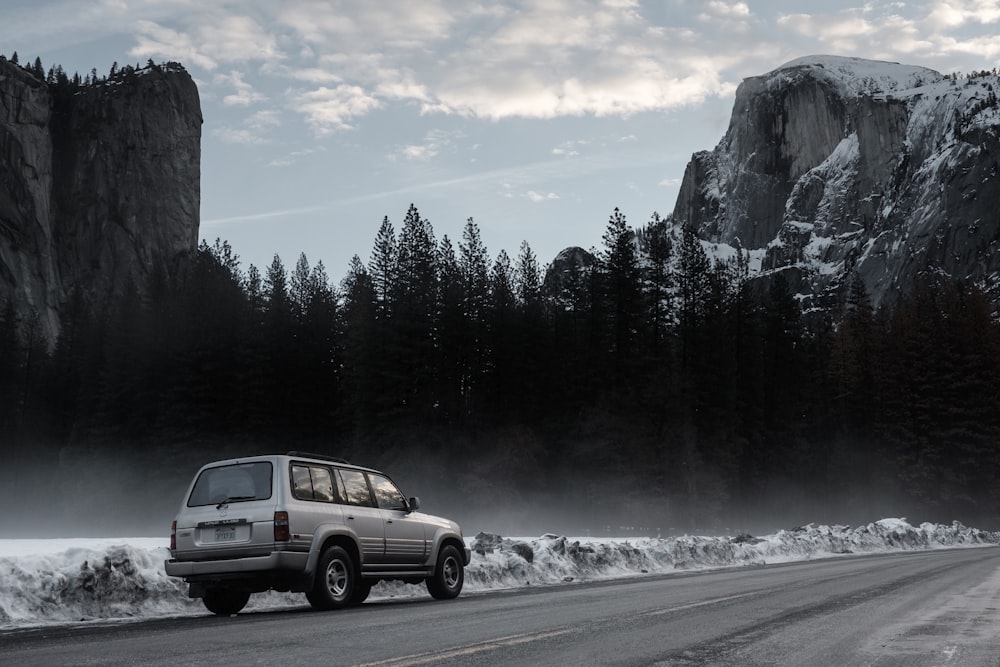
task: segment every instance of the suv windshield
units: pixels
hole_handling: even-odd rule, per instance
[[[189,507],[221,504],[227,502],[262,500],[271,497],[272,464],[267,461],[210,468],[203,471],[196,482],[187,503]]]

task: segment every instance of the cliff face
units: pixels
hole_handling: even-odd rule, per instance
[[[50,343],[59,332],[59,310],[71,293],[78,292],[88,304],[99,305],[131,284],[142,289],[151,271],[160,269],[169,277],[197,246],[200,199],[200,141],[202,121],[197,87],[184,69],[176,64],[125,71],[103,83],[69,89],[46,85],[15,65],[0,61],[0,298],[10,300],[21,317],[37,310]]]
[[[758,259],[762,273],[785,272],[804,297],[821,297],[836,291],[854,270],[862,277],[875,303],[895,300],[920,272],[942,272],[956,279],[975,281],[994,291],[1000,284],[1000,253],[995,252],[1000,234],[1000,182],[994,157],[1000,149],[1000,119],[993,90],[1000,82],[991,74],[955,80],[924,68],[847,58],[816,56],[793,61],[772,72],[744,81],[738,90],[729,130],[714,151],[695,154],[686,170],[673,216],[675,222],[693,225],[703,241],[742,246]]]

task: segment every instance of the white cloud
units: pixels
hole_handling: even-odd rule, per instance
[[[683,179],[677,178],[667,177],[658,182],[658,186],[666,188],[670,188],[679,187]]]
[[[265,139],[249,128],[217,127],[211,133],[225,143],[248,145],[257,145],[265,143]]]
[[[268,143],[267,134],[273,128],[282,124],[279,112],[275,110],[259,110],[248,117],[244,119],[238,127],[228,126],[221,126],[213,129],[212,134],[227,143],[250,145],[256,145]]]
[[[246,122],[249,127],[261,129],[273,127],[281,125],[280,113],[275,110],[259,110],[249,117]]]
[[[647,112],[664,112],[731,96],[741,78],[768,71],[786,60],[810,53],[837,53],[967,69],[992,66],[998,53],[993,26],[1000,21],[1000,4],[994,0],[926,0],[919,2],[830,3],[818,11],[801,2],[799,13],[778,15],[748,1],[556,0],[478,4],[459,0],[423,0],[418,3],[343,0],[223,1],[205,4],[189,0],[101,0],[80,11],[79,24],[100,34],[132,34],[132,57],[179,60],[190,68],[212,72],[238,70],[242,78],[212,84],[233,86],[237,92],[205,90],[205,98],[241,107],[277,97],[273,90],[292,90],[286,97],[319,134],[351,127],[359,117],[391,104],[411,105],[424,114],[450,114],[495,120],[515,117],[544,119],[571,116],[627,116]],[[6,11],[0,41],[10,42],[18,30],[28,30],[40,40],[69,39],[70,24],[51,9]],[[425,144],[413,144],[412,158],[430,154]],[[258,64],[256,71],[240,65]],[[56,3],[62,10],[75,5]]]
[[[550,192],[545,194],[537,192],[533,190],[529,190],[525,196],[531,201],[537,203],[561,198],[556,193]]]
[[[252,85],[246,82],[240,72],[234,70],[227,75],[221,74],[216,76],[214,80],[217,84],[229,85],[235,88],[236,92],[223,97],[223,104],[227,106],[246,106],[268,100],[267,96],[254,90]]]
[[[399,149],[399,153],[407,160],[425,161],[435,157],[444,150],[455,151],[455,140],[465,136],[463,131],[447,131],[434,129],[427,132],[424,137],[422,143],[407,145]],[[389,155],[391,160],[396,159],[396,155]]]
[[[590,143],[588,140],[569,140],[561,143],[552,149],[551,154],[566,157],[572,157],[580,155],[580,151],[576,148],[584,146]]]
[[[281,157],[271,160],[267,166],[282,167],[288,167],[298,162],[303,158],[318,153],[326,152],[325,146],[319,146],[315,147],[291,152]]]
[[[710,10],[719,15],[739,17],[748,17],[750,14],[749,6],[744,2],[725,2],[714,0],[708,3]]]
[[[298,93],[293,96],[292,105],[295,110],[306,116],[307,121],[317,134],[323,135],[340,129],[352,129],[349,121],[381,107],[383,103],[359,86],[342,84],[332,88],[323,87],[310,91]]]
[[[995,0],[951,0],[933,3],[933,8],[928,17],[928,21],[948,27],[957,27],[969,22],[974,22],[982,24],[989,24],[1000,21],[1000,4]]]
[[[809,14],[791,14],[779,16],[776,24],[796,35],[818,42],[825,53],[841,53],[879,59],[901,60],[934,66],[933,60],[943,60],[948,65],[962,61],[969,62],[973,69],[994,63],[1000,52],[1000,39],[988,26],[1000,21],[1000,3],[995,0],[949,0],[923,3],[893,3],[883,6],[870,3],[859,9],[846,9],[838,12]],[[976,26],[984,26],[985,33],[976,34]]]
[[[158,24],[152,21],[141,20],[136,23],[136,45],[128,51],[129,55],[140,59],[145,58],[175,60],[208,70],[214,70],[218,65],[217,61],[201,51],[190,34],[185,33]]]

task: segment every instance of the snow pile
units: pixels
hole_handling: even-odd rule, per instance
[[[954,522],[950,525],[924,523],[915,528],[903,519],[884,519],[856,528],[812,524],[758,538],[744,534],[733,537],[688,536],[629,540],[614,539],[581,541],[550,535],[531,540],[507,539],[482,532],[469,542],[473,552],[473,562],[466,572],[466,584],[472,591],[537,584],[600,579],[687,570],[795,561],[855,553],[872,553],[1000,544],[1000,532],[986,532]]]
[[[760,537],[743,534],[732,537],[691,536],[630,539],[575,539],[550,534],[530,539],[513,539],[483,532],[467,541],[474,554],[466,573],[466,590],[472,592],[666,573],[677,571],[804,560],[848,553],[870,553],[1000,544],[1000,532],[986,532],[955,523],[948,525],[924,523],[915,528],[903,519],[886,519],[855,528],[813,524]],[[199,600],[188,599],[184,582],[166,576],[162,564],[169,555],[164,539],[141,538],[120,540],[0,540],[0,630],[52,624],[206,614]],[[273,593],[252,596],[249,610],[305,605],[303,595]],[[370,600],[427,595],[424,587],[382,582],[373,589]]]
[[[187,600],[185,583],[166,576],[163,564],[169,553],[161,540],[144,539],[114,544],[107,540],[0,540],[0,628],[49,623],[64,623],[98,619],[146,618],[176,614],[187,608],[197,610],[196,601]],[[46,553],[49,549],[58,548],[66,543],[72,544],[63,550]],[[92,546],[74,546],[88,543]]]

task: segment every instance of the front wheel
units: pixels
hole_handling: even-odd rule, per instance
[[[202,599],[204,605],[211,613],[221,616],[227,616],[239,613],[246,605],[250,597],[250,593],[237,591],[223,590],[207,590]]]
[[[433,575],[426,580],[427,589],[435,599],[443,600],[456,598],[461,592],[464,581],[464,569],[462,556],[457,548],[452,545],[445,545],[439,555],[436,569]]]
[[[349,605],[354,597],[358,583],[354,563],[350,556],[341,546],[331,546],[321,556],[313,590],[307,594],[307,599],[314,608],[320,610],[340,609]]]

